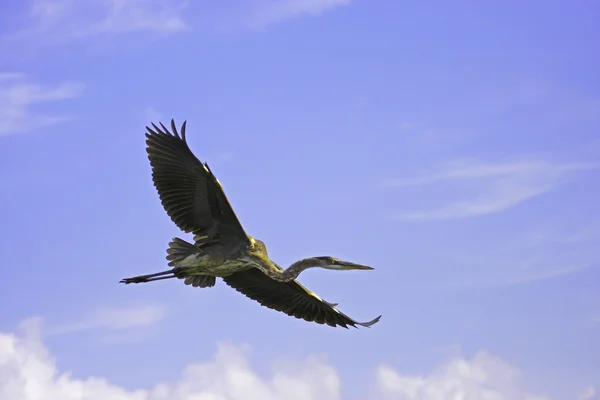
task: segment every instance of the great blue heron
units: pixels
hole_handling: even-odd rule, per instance
[[[161,129],[152,122],[153,129],[147,127],[146,139],[148,157],[152,168],[152,178],[164,208],[173,221],[182,231],[194,234],[194,245],[176,237],[169,244],[167,259],[171,270],[123,279],[121,283],[139,283],[174,278],[184,279],[185,284],[204,288],[214,286],[217,277],[239,292],[267,307],[304,320],[332,326],[353,327],[357,325],[368,327],[379,321],[380,316],[368,322],[357,322],[335,308],[338,304],[328,303],[294,280],[305,269],[315,267],[336,270],[372,270],[372,267],[344,261],[328,256],[306,258],[293,263],[286,271],[270,259],[264,243],[246,234],[235,214],[219,182],[211,171],[207,163],[203,163],[194,156],[186,141],[186,121],[181,127],[181,136],[177,130],[174,120],[170,120],[172,133],[160,122]]]

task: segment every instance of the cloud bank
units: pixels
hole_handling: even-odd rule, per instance
[[[326,357],[311,355],[302,362],[277,368],[267,377],[262,376],[254,370],[249,360],[249,351],[248,347],[220,344],[212,360],[188,365],[176,382],[158,382],[150,388],[128,390],[99,377],[80,379],[73,378],[70,373],[58,370],[54,359],[42,342],[41,323],[38,318],[23,322],[19,333],[0,333],[0,400],[7,400],[198,400],[344,400],[342,383],[336,369],[327,363]],[[497,357],[481,351],[470,359],[456,357],[436,367],[432,372],[422,375],[404,375],[390,366],[382,365],[376,369],[370,399],[397,400],[544,400],[551,397],[528,394],[523,385],[521,371]],[[594,387],[587,387],[581,393],[580,398],[591,399],[595,394]]]

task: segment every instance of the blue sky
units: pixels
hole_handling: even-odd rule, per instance
[[[369,400],[524,399],[596,399],[600,390],[600,207],[600,128],[600,6],[592,1],[419,2],[348,0],[259,0],[212,2],[118,0],[5,2],[0,17],[0,252],[5,271],[0,288],[0,399],[18,400],[303,399]],[[247,232],[267,243],[270,256],[282,266],[307,256],[328,254],[376,267],[370,272],[306,271],[299,281],[353,317],[363,321],[384,314],[373,328],[347,331],[308,323],[265,309],[220,282],[212,289],[193,289],[173,280],[129,287],[117,283],[123,277],[163,270],[166,244],[174,236],[184,237],[164,212],[152,184],[143,135],[146,123],[187,120],[190,147],[216,173]]]

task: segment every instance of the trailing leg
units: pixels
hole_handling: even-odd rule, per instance
[[[175,269],[171,269],[173,270],[169,270],[152,274],[136,276],[137,277],[126,278],[121,280],[120,283],[130,284],[131,283],[143,283],[158,280],[168,279],[176,277],[175,273]]]

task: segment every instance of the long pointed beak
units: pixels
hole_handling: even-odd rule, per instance
[[[344,264],[339,264],[340,269],[347,270],[373,270],[374,268],[372,267],[354,263],[346,262],[342,263]]]

